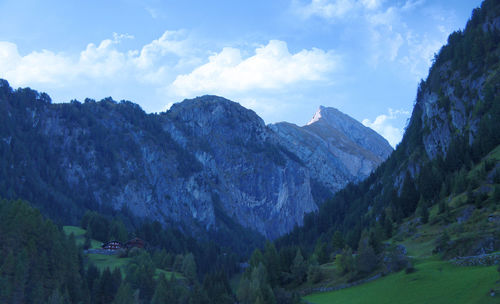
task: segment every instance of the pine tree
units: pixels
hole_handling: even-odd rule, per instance
[[[401,192],[400,198],[399,198],[401,209],[402,207],[403,215],[406,217],[410,216],[415,210],[417,206],[420,196],[415,187],[415,184],[409,173],[407,171]]]
[[[328,262],[329,258],[327,250],[326,245],[325,243],[318,240],[314,251],[314,255],[315,255],[319,264],[323,264]]]
[[[292,265],[291,268],[291,272],[294,279],[295,284],[298,285],[304,282],[306,275],[307,267],[306,262],[305,262],[301,252],[300,249],[298,249]]]
[[[335,231],[334,236],[333,234],[332,244],[334,251],[341,251],[345,246],[345,242],[340,231],[336,230],[338,231]]]
[[[359,272],[363,274],[367,274],[371,272],[376,268],[378,264],[378,260],[374,250],[370,244],[369,240],[365,238],[360,240],[360,244],[358,245],[359,253],[356,259],[356,268]]]
[[[184,258],[182,265],[182,272],[186,278],[190,280],[190,282],[195,282],[196,280],[197,275],[196,264],[193,253],[188,253]]]
[[[258,266],[259,264],[264,263],[264,256],[263,256],[261,251],[258,248],[254,250],[249,261],[250,267],[254,268]]]
[[[126,282],[122,282],[122,283],[118,289],[113,304],[133,304],[137,303],[135,301],[133,292],[130,286],[131,285]]]
[[[151,303],[153,304],[157,304],[170,303],[169,300],[173,300],[171,298],[172,295],[170,291],[170,287],[168,282],[163,274],[161,274],[158,279],[153,297]]]
[[[97,303],[111,303],[113,300],[116,292],[111,272],[109,268],[106,268],[103,272],[97,289],[96,300]]]
[[[279,274],[279,267],[280,265],[279,256],[274,243],[267,241],[265,245],[265,248],[263,256],[264,257],[264,261],[267,271],[269,277],[269,281],[272,287],[276,286],[278,284]]]
[[[345,247],[342,252],[341,254],[337,254],[335,261],[336,268],[339,275],[344,275],[346,274],[354,271],[354,261],[352,253],[352,249],[349,247]]]

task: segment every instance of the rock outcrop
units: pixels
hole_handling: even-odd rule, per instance
[[[364,179],[383,161],[389,156],[393,149],[385,139],[373,130],[364,126],[354,119],[334,108],[328,108],[321,106],[309,123],[302,127],[286,122],[269,125],[280,136],[280,143],[295,153],[308,168],[313,179],[328,188],[331,192],[335,192],[343,188],[347,183]]]

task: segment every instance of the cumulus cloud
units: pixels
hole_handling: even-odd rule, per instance
[[[218,94],[237,101],[257,111],[271,121],[283,119],[283,116],[275,116],[277,109],[283,109],[284,103],[291,112],[304,98],[292,98],[293,93],[316,86],[331,85],[330,75],[340,66],[340,57],[333,52],[314,48],[291,52],[284,41],[273,40],[259,47],[242,48],[226,47],[208,57],[203,41],[192,39],[190,35],[184,31],[165,31],[161,36],[138,48],[128,49],[124,47],[124,39],[135,39],[129,34],[114,34],[98,43],[90,43],[77,53],[56,52],[49,50],[38,50],[22,55],[15,43],[0,41],[0,77],[8,80],[13,87],[29,86],[49,93],[55,101],[68,101],[74,98],[81,99],[88,97],[99,99],[110,95],[117,99],[129,99],[139,103],[149,112],[165,111],[173,102],[203,94]]]
[[[67,85],[71,82],[88,79],[98,80],[103,79],[113,79],[133,75],[137,80],[149,82],[160,78],[165,70],[165,65],[159,62],[169,56],[173,56],[176,63],[181,56],[185,56],[182,51],[188,48],[188,41],[182,31],[166,31],[161,37],[144,46],[139,50],[120,51],[118,46],[125,39],[133,39],[133,36],[126,34],[113,34],[113,39],[105,39],[98,44],[90,43],[77,56],[63,53],[56,53],[48,50],[34,51],[25,55],[20,54],[16,44],[9,42],[0,42],[0,77],[6,78],[15,86],[39,84],[51,84],[57,86]]]
[[[190,48],[189,45],[189,41],[183,39],[186,35],[184,31],[165,31],[163,35],[159,38],[144,46],[140,52],[137,57],[134,58],[134,63],[140,68],[150,68],[156,60],[170,53],[182,57],[189,53]]]
[[[241,92],[256,89],[280,89],[288,85],[305,81],[315,81],[322,80],[329,73],[336,69],[339,64],[339,58],[331,51],[325,51],[315,48],[308,50],[303,50],[294,54],[289,52],[286,41],[271,40],[268,44],[257,48],[254,55],[247,58],[243,58],[241,49],[226,47],[220,52],[209,57],[208,62],[194,69],[191,73],[177,76],[171,87],[177,93],[182,96],[188,96],[194,93],[213,93],[218,94],[230,92]]]
[[[382,114],[376,117],[374,121],[368,120],[370,119],[365,119],[362,121],[363,125],[371,128],[380,134],[394,147],[400,142],[404,133],[403,129],[395,127],[394,123],[398,120],[409,118],[410,112],[402,110],[394,110],[390,108],[388,110],[388,114]]]

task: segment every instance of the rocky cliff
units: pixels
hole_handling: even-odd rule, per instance
[[[443,47],[439,60],[430,72],[426,85],[421,87],[417,106],[420,114],[420,119],[424,132],[423,141],[427,155],[432,159],[439,155],[446,155],[453,138],[459,135],[468,138],[469,144],[473,143],[476,138],[482,116],[486,111],[486,105],[496,97],[500,77],[496,70],[500,54],[498,47],[491,43],[492,37],[498,37],[500,30],[500,16],[481,16],[477,13],[475,19],[486,18],[475,29],[473,34],[471,29],[465,32],[455,32],[450,36],[449,41],[458,40],[466,35],[470,36],[474,35],[474,41],[462,42],[463,47],[470,47],[470,53],[465,56],[456,48],[449,46]],[[473,48],[472,43],[485,46]],[[471,27],[475,21],[474,18],[469,23]],[[458,60],[459,56],[463,57],[462,61]]]
[[[252,111],[221,97],[205,96],[175,104],[168,112],[160,114],[146,114],[139,106],[127,101],[115,102],[110,97],[99,102],[87,100],[83,103],[52,104],[48,95],[28,89],[12,90],[6,81],[0,81],[0,196],[27,198],[48,214],[62,222],[76,222],[86,208],[114,214],[119,212],[162,222],[183,225],[192,231],[231,229],[241,226],[256,230],[271,239],[290,231],[296,225],[301,225],[305,214],[317,210],[318,199],[313,198],[313,188],[324,188],[332,192],[349,182],[362,179],[391,151],[386,142],[369,139],[373,134],[360,124],[335,110],[322,109],[321,114],[328,118],[319,120],[303,128],[287,124],[268,126]],[[288,132],[287,128],[301,130],[294,133]]]
[[[364,179],[383,161],[391,154],[392,148],[384,138],[371,129],[364,126],[354,119],[334,108],[328,108],[321,106],[312,119],[307,125],[301,127],[285,122],[269,126],[279,135],[280,143],[296,154],[310,170],[311,177],[322,185],[326,186],[330,191],[335,192],[343,188],[347,183]]]

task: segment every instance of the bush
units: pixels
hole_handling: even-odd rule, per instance
[[[312,283],[317,283],[321,281],[322,279],[322,273],[320,267],[317,265],[310,265],[308,269],[307,276],[307,280]]]

